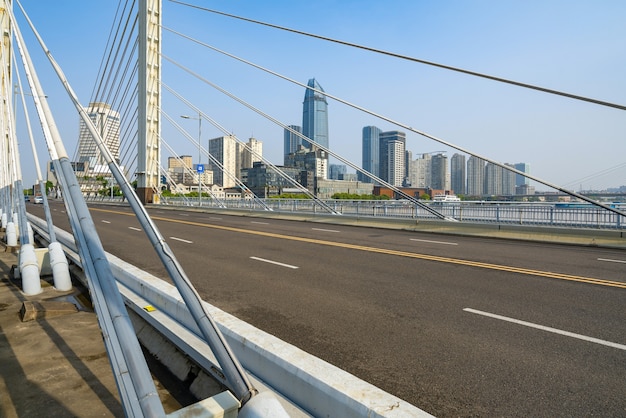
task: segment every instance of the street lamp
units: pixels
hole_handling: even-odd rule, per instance
[[[203,205],[202,204],[202,187],[201,174],[204,175],[204,169],[200,170],[201,166],[201,128],[202,116],[200,112],[198,112],[198,117],[188,116],[190,115],[182,115],[179,117],[186,119],[194,120],[198,120],[198,149],[199,157],[197,169],[198,179],[199,206]]]

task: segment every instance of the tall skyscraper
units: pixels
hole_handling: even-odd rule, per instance
[[[467,194],[471,196],[481,196],[484,194],[485,182],[485,161],[479,158],[474,156],[470,156],[467,163]]]
[[[85,110],[103,139],[104,143],[119,164],[119,154],[120,142],[119,138],[120,122],[120,116],[118,112],[111,109],[110,104],[99,102],[91,102]],[[93,174],[99,172],[108,172],[109,170],[103,157],[85,123],[81,119],[80,124],[79,137],[78,162],[87,162],[89,172]]]
[[[530,184],[530,180],[526,177],[519,174],[515,174],[515,185],[517,186],[528,185]],[[524,163],[516,163],[515,165],[514,163],[514,168],[524,173],[530,174],[530,164]]]
[[[290,130],[286,129],[284,131],[284,165],[286,166],[289,154],[295,153],[299,149],[302,144],[302,138],[293,133]],[[294,132],[302,133],[302,129],[301,126],[293,125],[289,125],[288,128],[291,128]]]
[[[431,164],[431,181],[430,188],[438,190],[449,190],[448,178],[449,180],[448,171],[448,159],[446,155],[442,153],[432,155]]]
[[[362,168],[377,177],[380,177],[380,160],[379,137],[382,131],[378,128],[374,126],[367,126],[362,129]],[[359,181],[367,183],[373,183],[372,179],[359,172],[358,177]]]
[[[451,175],[451,189],[457,194],[465,195],[466,191],[466,162],[465,155],[456,153],[451,157],[451,167],[450,171]]]
[[[240,177],[240,167],[238,167],[238,161],[236,141],[234,136],[229,135],[209,140],[209,152],[220,164],[216,164],[211,161],[210,165],[213,175],[214,183],[226,188],[236,186],[235,178]]]
[[[404,132],[396,131],[389,131],[379,133],[379,162],[380,178],[394,186],[402,186],[405,175],[405,165],[406,135]]]
[[[315,89],[316,91],[309,89],[306,90],[303,103],[303,113],[302,132],[304,136],[327,148],[329,144],[328,121],[328,112],[327,108],[328,104],[321,85],[313,78],[309,80],[307,86]],[[303,145],[309,149],[312,145],[309,141],[303,140]]]

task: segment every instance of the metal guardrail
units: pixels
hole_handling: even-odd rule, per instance
[[[451,203],[430,203],[430,206],[445,216],[464,222],[492,224],[502,224],[580,228],[615,229],[619,230],[626,229],[626,217],[589,204],[567,203],[535,203],[464,201]],[[352,216],[415,219],[437,219],[435,216],[408,201],[372,201],[326,200],[325,203],[339,214]],[[254,199],[224,199],[218,203],[206,198],[202,203],[202,207],[223,209],[224,207],[232,209],[256,211],[266,211],[265,205],[274,211],[297,213],[329,213],[325,210],[317,206],[313,200],[303,199],[263,199],[264,206]],[[161,198],[161,204],[180,206],[198,206],[198,201],[169,198]],[[622,211],[626,210],[626,203],[617,203],[611,205]]]

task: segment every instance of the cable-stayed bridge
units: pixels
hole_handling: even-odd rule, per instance
[[[209,345],[222,374],[222,383],[241,408],[241,415],[257,416],[263,408],[274,408],[268,417],[287,413],[270,398],[261,396],[230,346],[231,336],[225,337],[211,317],[186,272],[188,267],[180,262],[170,247],[172,240],[182,242],[190,239],[162,233],[157,219],[164,216],[149,212],[145,205],[160,202],[163,150],[177,148],[163,135],[166,121],[199,151],[199,162],[204,160],[219,168],[223,179],[231,178],[244,193],[247,186],[202,145],[202,122],[209,123],[229,137],[231,132],[179,92],[163,76],[162,71],[168,63],[241,104],[255,114],[270,120],[284,130],[289,124],[273,119],[270,114],[215,84],[187,64],[172,58],[164,48],[164,31],[188,41],[209,46],[163,24],[162,8],[159,1],[145,1],[127,10],[120,9],[119,19],[111,32],[110,47],[88,107],[76,96],[64,71],[57,63],[42,39],[36,47],[26,45],[22,33],[29,25],[5,6],[3,20],[7,41],[2,54],[5,61],[3,89],[6,97],[13,95],[14,85],[36,104],[35,114],[24,118],[39,121],[59,187],[57,191],[64,202],[75,243],[76,262],[82,266],[98,315],[127,415],[163,416],[163,412],[125,308],[132,296],[121,296],[111,278],[125,268],[108,262],[95,222],[84,200],[87,180],[77,173],[77,163],[91,164],[93,177],[107,179],[109,191],[114,194],[116,184],[139,224],[136,228],[146,232],[148,242],[144,246],[155,248],[157,257],[188,309],[188,326]],[[7,231],[7,245],[20,248],[20,273],[26,294],[38,294],[40,277],[33,245],[35,239],[28,234],[22,178],[26,164],[20,162],[12,115],[19,106],[6,102],[4,126],[7,136],[3,145],[3,226]],[[29,55],[35,47],[44,50],[82,120],[85,136],[92,138],[92,159],[78,160],[70,156],[54,120],[54,114]],[[326,399],[318,381],[307,383],[310,390],[292,400],[308,414],[324,416],[332,415],[321,404],[333,405],[331,409],[354,402],[358,405],[350,413],[408,416],[421,413],[397,398],[385,398],[382,402],[392,402],[380,411],[372,400],[338,390]],[[452,264],[490,270],[619,288],[621,281],[571,273],[550,274],[543,269],[513,268],[495,263],[474,263],[455,258]],[[461,217],[435,206],[427,205],[370,173],[362,173],[393,190],[412,205],[412,219],[436,219],[452,224],[463,222]],[[453,259],[432,255],[416,254],[393,248],[383,250],[354,243],[330,244],[325,240],[310,237],[296,241],[352,250],[446,263]],[[412,132],[508,169],[512,168],[478,154],[342,99],[325,91],[327,97]],[[621,207],[599,202],[536,177],[531,179],[591,204],[618,220],[614,224],[619,230],[624,213]],[[47,194],[42,192],[45,223],[39,226],[49,242],[72,246],[71,238],[56,234]],[[54,275],[54,286],[61,291],[72,284],[64,271],[65,255],[56,253],[52,244],[50,259],[58,273]],[[344,214],[295,182],[291,186],[310,196],[316,210],[339,218]],[[165,111],[165,92],[188,107],[173,115]],[[360,167],[322,144],[314,143],[323,151],[356,170],[363,171]],[[198,121],[198,137],[185,131],[180,116]],[[252,201],[256,209],[271,213],[269,205],[251,193],[243,201]],[[624,111],[623,106],[580,97],[572,98]],[[290,235],[257,230],[255,235],[284,240]],[[108,133],[118,130],[120,138],[119,144],[107,143]],[[258,70],[285,77],[257,64],[245,62]],[[261,262],[280,263],[266,256],[250,256]],[[140,282],[138,277],[131,277],[125,285],[130,288]],[[271,163],[265,162],[287,181],[289,177]],[[43,174],[38,172],[39,190],[45,190]],[[401,312],[410,312],[411,301],[407,300]],[[186,224],[198,227],[207,220],[197,220]],[[119,109],[119,126],[114,123],[117,116],[109,109]],[[151,294],[156,299],[167,298],[156,290]],[[299,267],[282,262],[283,267],[295,270]],[[319,275],[333,275],[318,266]],[[232,232],[242,233],[239,227],[229,226]],[[225,267],[211,265],[210,269],[219,271]],[[370,386],[364,386],[363,392],[372,394]],[[329,233],[334,233],[332,228],[317,228]],[[399,270],[410,271],[412,267],[403,265]],[[551,90],[550,94],[573,96]],[[24,67],[22,76],[14,70]],[[335,408],[335,416],[345,416]],[[401,282],[387,287],[405,286]],[[303,88],[308,86],[288,79]],[[25,101],[23,93],[16,102]],[[360,382],[355,380],[350,383],[356,387]],[[459,246],[449,242],[441,245]],[[333,316],[326,313],[329,323]],[[272,312],[260,310],[260,315]],[[388,396],[377,392],[375,396]]]

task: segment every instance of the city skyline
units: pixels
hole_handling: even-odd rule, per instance
[[[547,181],[572,190],[620,187],[626,178],[626,143],[623,139],[624,112],[406,62],[280,32],[203,13],[189,13],[187,9],[164,2],[164,18],[167,25],[184,22],[184,31],[201,40],[213,38],[222,48],[301,81],[313,76],[322,82],[326,91],[496,161],[524,161],[532,165],[532,174]],[[264,6],[246,0],[222,6],[224,11],[420,58],[608,101],[620,103],[626,95],[626,82],[619,69],[626,67],[625,28],[620,19],[626,12],[626,3],[606,0],[600,6],[586,2],[556,0],[544,4],[483,1],[469,4],[402,2],[385,5],[370,0],[354,5],[321,3],[320,8],[328,7],[325,19],[314,23],[305,18],[304,5],[281,1]],[[115,9],[109,5],[90,2],[67,1],[52,8],[24,5],[83,103],[88,103],[106,40],[84,34],[109,32]],[[165,53],[189,65],[188,56],[196,57],[195,69],[210,68],[215,82],[246,97],[285,124],[297,123],[301,114],[302,86],[287,85],[257,71],[239,68],[220,57],[192,47],[164,33]],[[277,164],[283,160],[283,129],[233,106],[168,67],[168,74],[182,84],[174,87],[241,139],[255,136],[264,142],[267,159]],[[402,129],[329,100],[331,149],[360,166],[361,127],[375,125],[386,131]],[[44,87],[70,154],[79,138],[76,111],[70,107],[42,57],[34,57],[35,64],[43,68]],[[446,148],[449,157],[456,151],[407,131],[406,149],[418,154]],[[404,28],[401,32],[367,30],[391,18]],[[169,115],[191,114],[190,110],[164,100]],[[214,138],[225,134],[207,126],[203,138]],[[181,135],[164,125],[164,137],[173,138]],[[191,145],[181,146],[177,153],[195,155]],[[56,23],[59,19],[74,21],[60,32]],[[102,16],[96,23],[79,17],[88,15]],[[20,153],[26,158],[31,154],[27,148]],[[43,155],[46,147],[37,145]]]

